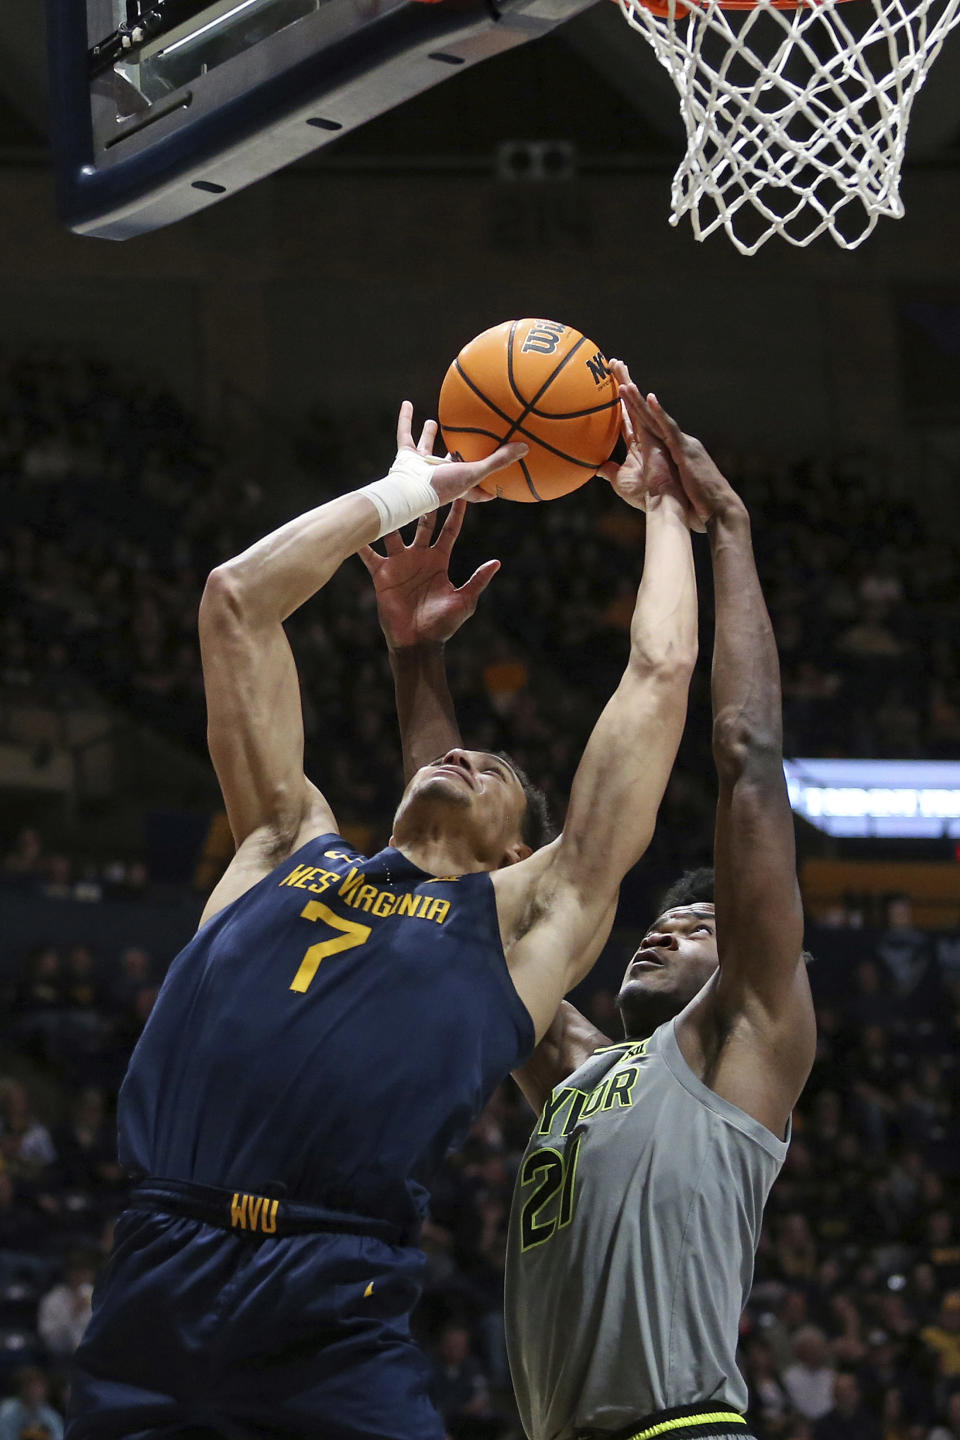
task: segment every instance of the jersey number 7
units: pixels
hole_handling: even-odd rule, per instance
[[[341,933],[335,937],[312,945],[305,954],[289,989],[303,994],[310,986],[323,959],[364,944],[371,934],[371,927],[337,915],[320,901],[310,900],[301,913],[301,917],[311,921],[321,921],[330,928]]]

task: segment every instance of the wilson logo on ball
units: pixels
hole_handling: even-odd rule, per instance
[[[565,331],[566,327],[554,322],[538,322],[538,327],[530,331],[522,347],[521,354],[531,353],[551,355],[555,352]]]

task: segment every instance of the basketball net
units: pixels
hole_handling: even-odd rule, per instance
[[[771,0],[722,4],[709,0],[617,0],[630,26],[646,38],[679,92],[688,149],[672,183],[670,224],[689,213],[696,239],[703,240],[721,226],[741,253],[752,255],[774,234],[801,248],[826,232],[845,250],[858,247],[883,216],[901,218],[900,177],[911,107],[949,31],[960,19],[960,0],[811,0],[793,9]]]

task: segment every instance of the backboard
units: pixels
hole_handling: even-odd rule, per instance
[[[431,5],[412,0],[110,0],[47,0],[53,125],[60,209],[65,222],[78,233],[120,240],[161,227],[217,202],[471,65],[546,33],[595,0],[445,0]]]

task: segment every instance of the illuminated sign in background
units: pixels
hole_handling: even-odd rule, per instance
[[[960,761],[928,761],[823,759],[794,759],[783,762],[792,810],[817,828],[832,836],[849,837],[960,839]]]

